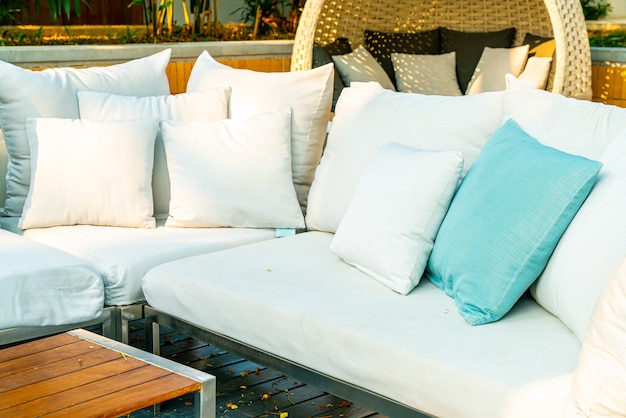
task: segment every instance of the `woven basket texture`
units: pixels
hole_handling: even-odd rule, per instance
[[[500,30],[511,27],[516,27],[515,45],[519,45],[526,33],[542,36],[554,37],[556,46],[555,58],[547,90],[571,97],[591,99],[591,63],[590,50],[582,8],[579,0],[307,0],[297,30],[292,57],[291,71],[311,69],[313,43],[325,45],[341,37],[348,38],[353,48],[363,43],[364,29],[388,32],[414,32],[442,27],[463,31],[479,32]]]

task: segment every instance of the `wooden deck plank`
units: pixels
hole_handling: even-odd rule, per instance
[[[75,389],[84,389],[86,393],[90,387],[95,386],[90,384],[124,373],[127,379],[138,369],[148,365],[133,358],[125,360],[118,354],[117,359],[91,367],[73,371],[32,384],[28,386],[28,390],[21,390],[21,386],[0,395],[0,413],[5,409],[24,404],[42,398],[49,398],[49,402],[55,403],[50,399],[54,399],[55,395]],[[54,369],[59,370],[55,365],[47,367],[49,373]]]
[[[51,348],[58,347],[76,342],[77,338],[67,334],[61,334],[50,338],[48,341],[41,340],[37,340],[18,345],[0,350],[0,363],[23,357],[28,354],[31,354],[47,350]]]
[[[75,340],[74,342],[65,345],[55,346],[46,351],[40,351],[30,354],[25,348],[24,355],[4,362],[0,363],[0,377],[17,373],[60,361],[70,357],[79,356],[94,350],[94,344],[81,340]]]
[[[65,368],[71,372],[80,368],[88,368],[119,358],[119,354],[110,350],[104,349],[103,347],[81,355],[71,357],[53,364],[57,367],[40,367],[0,378],[0,394],[14,389],[44,381],[58,375],[58,368]]]
[[[103,395],[96,398],[92,397],[89,401],[77,404],[49,415],[48,418],[63,418],[73,416],[86,417],[115,417],[171,399],[200,389],[200,383],[174,373],[170,373],[160,378],[141,383],[117,392]]]
[[[23,416],[48,414],[65,407],[85,402],[91,399],[103,397],[112,393],[117,393],[127,389],[134,390],[141,384],[166,376],[171,375],[167,370],[155,367],[148,367],[144,363],[144,366],[128,373],[123,373],[104,378],[84,385],[74,386],[71,389],[56,393],[50,396],[40,398],[0,411],[3,415],[10,416]],[[120,363],[124,363],[123,358]]]

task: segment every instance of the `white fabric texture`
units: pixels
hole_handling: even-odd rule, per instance
[[[599,300],[593,315],[590,327],[583,343],[579,364],[574,374],[570,401],[571,407],[567,417],[626,417],[626,260],[626,258],[610,278]]]
[[[190,256],[222,250],[255,242],[275,238],[275,231],[266,229],[224,228],[164,228],[164,220],[158,220],[156,229],[105,227],[85,225],[30,229],[22,232],[25,237],[72,254],[91,263],[101,276],[104,284],[105,304],[110,306],[131,304],[144,300],[140,281],[147,271],[160,264]],[[16,230],[16,218],[0,218],[0,223],[4,229]]]
[[[274,112],[260,114],[245,120],[230,120],[207,122],[162,121],[161,126],[170,175],[171,189],[170,215],[165,226],[178,227],[239,227],[262,228],[304,228],[304,218],[298,202],[292,178],[290,144],[290,129],[291,113],[288,107]]]
[[[154,154],[154,145],[158,127],[157,119],[117,120],[106,121],[96,120],[45,118],[30,118],[27,122],[27,134],[29,138],[31,157],[31,185],[25,204],[19,227],[25,229],[65,225],[89,224],[93,225],[148,228],[155,228],[151,182]]]
[[[505,74],[512,74],[516,77],[523,71],[528,56],[529,44],[511,48],[493,48],[485,47],[478,63],[467,87],[466,94],[475,94],[485,92],[502,91],[506,89]]]
[[[552,62],[552,57],[529,57],[525,67],[521,74],[517,78],[524,83],[536,89],[545,89],[550,73]]]
[[[270,112],[285,106],[290,107],[292,112],[291,136],[292,170],[295,187],[301,207],[305,209],[310,186],[323,149],[332,102],[334,69],[330,63],[309,71],[267,73],[233,68],[216,62],[205,50],[198,58],[193,68],[188,82],[187,91],[200,91],[217,87],[232,87],[229,106],[230,117],[234,119],[245,119],[260,113]]]
[[[541,308],[529,297],[524,297],[502,321],[476,328],[469,326],[457,312],[454,301],[426,280],[405,297],[382,289],[379,284],[340,260],[329,248],[334,235],[320,232],[309,232],[292,236],[165,264],[150,271],[142,281],[148,303],[155,308],[194,324],[225,335],[342,380],[350,382],[435,416],[473,418],[505,417],[510,400],[529,385],[574,372],[580,351],[580,342],[559,320]],[[281,333],[267,332],[267,325],[279,319]],[[545,402],[560,402],[556,398]]]
[[[585,337],[596,302],[611,275],[620,263],[626,252],[626,193],[626,131],[623,131],[608,147],[599,160],[603,165],[596,184],[561,238],[543,273],[531,288],[532,294],[544,308],[561,319],[578,337],[582,341]]]
[[[541,90],[533,89],[526,84],[513,77],[507,77],[508,84],[501,115],[503,123],[510,119],[515,120],[522,129],[541,143],[571,154],[579,155],[592,159],[597,160],[601,157],[609,143],[619,135],[626,127],[626,109],[620,107],[571,98]]]
[[[2,133],[1,126],[0,129],[0,179],[6,179],[7,168],[8,160],[8,155],[5,142]],[[6,198],[6,181],[0,181],[0,202],[5,202]]]
[[[451,97],[398,93],[383,89],[376,83],[360,84],[344,89],[338,103],[325,150],[309,195],[309,202],[306,218],[307,228],[316,230],[335,232],[349,204],[365,166],[384,142],[396,142],[422,149],[438,151],[461,151],[464,157],[464,173],[470,168],[485,142],[500,125],[500,114],[504,92],[467,96]]]
[[[33,71],[0,61],[0,120],[9,156],[7,180],[7,198],[1,213],[6,216],[20,216],[29,188],[31,171],[29,146],[26,131],[26,118],[31,117],[50,117],[75,119],[79,117],[77,91],[86,90],[102,91],[110,93],[143,96],[169,94],[169,83],[165,72],[171,53],[171,49],[167,49],[151,56],[107,67],[96,67],[80,69],[70,68],[53,68],[40,71]]]
[[[85,261],[56,249],[34,242],[11,232],[0,230],[0,314],[0,329],[27,326],[65,325],[95,319],[100,315],[104,304],[104,295],[102,279],[93,267]]]
[[[78,99],[81,119],[134,119],[155,118],[161,120],[186,120],[205,121],[226,119],[228,115],[228,100],[231,90],[227,88],[216,88],[208,91],[146,97],[124,96],[92,91],[78,92]],[[166,218],[169,210],[170,192],[169,176],[164,149],[160,132],[156,139],[154,154],[154,165],[152,183],[155,218]]]
[[[359,45],[355,50],[350,53],[342,55],[334,55],[331,57],[337,70],[339,73],[343,82],[346,86],[350,86],[354,82],[378,82],[383,88],[395,91],[395,87],[387,74],[382,67],[371,54],[363,45]]]
[[[359,182],[349,206],[337,230],[330,249],[347,262],[394,291],[404,295],[410,292],[420,281],[433,246],[435,237],[456,189],[463,168],[463,158],[460,152],[450,151],[442,152],[421,150],[396,143],[390,143],[382,146],[367,166]]]
[[[398,91],[403,92],[437,95],[452,96],[460,96],[462,93],[459,87],[456,74],[456,54],[454,51],[449,53],[433,55],[392,53],[391,58],[397,83]]]

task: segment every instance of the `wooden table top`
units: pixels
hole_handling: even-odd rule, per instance
[[[0,416],[29,417],[44,415],[51,417],[79,416],[84,417],[116,417],[201,389],[201,382],[135,357],[125,352],[134,349],[80,329],[80,336],[72,335],[78,331],[58,335],[0,350]],[[157,357],[143,351],[139,356],[143,358]],[[105,347],[111,341],[111,348]],[[85,339],[93,336],[95,340]]]

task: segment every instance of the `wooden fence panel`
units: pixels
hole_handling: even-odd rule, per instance
[[[77,17],[75,14],[74,2],[72,2],[71,11],[71,18],[68,18],[63,15],[54,23],[51,19],[47,2],[40,0],[40,12],[38,15],[34,0],[27,0],[28,9],[23,11],[20,15],[20,23],[26,25],[130,25],[143,24],[143,9],[139,6],[127,7],[131,0],[89,0],[90,8],[81,3],[81,16]]]

